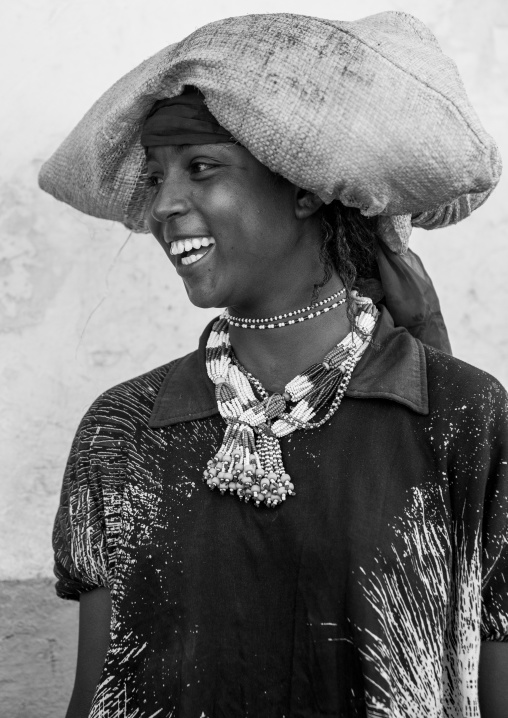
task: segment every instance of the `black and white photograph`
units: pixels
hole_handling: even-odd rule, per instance
[[[314,0],[221,0],[217,3],[126,0],[19,0],[0,8],[0,378],[0,716],[7,718],[508,718],[508,181],[502,170],[508,154],[508,3],[504,0]]]

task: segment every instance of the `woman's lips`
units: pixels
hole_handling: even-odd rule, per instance
[[[211,245],[215,244],[215,239],[211,236],[194,236],[192,237],[180,238],[173,240],[164,240],[170,244],[170,255],[180,255],[206,248]]]
[[[211,247],[204,249],[194,250],[186,256],[181,257],[179,261],[180,261],[181,265],[186,266],[193,264],[199,261],[211,251]]]
[[[176,263],[177,268],[189,268],[203,261],[205,257],[212,253],[214,248],[215,244],[212,244],[207,247],[203,247],[198,249],[193,249],[189,252],[183,255],[173,255],[172,258]]]
[[[169,246],[169,250],[170,256],[175,258],[175,264],[178,266],[189,266],[198,262],[206,256],[212,248],[215,243],[215,239],[209,235],[203,235],[199,236],[195,235],[193,236],[181,237],[174,239],[170,239],[164,238],[164,240]]]

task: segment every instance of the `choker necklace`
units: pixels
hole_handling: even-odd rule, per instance
[[[209,462],[202,478],[211,489],[218,488],[221,494],[229,492],[246,501],[251,500],[257,506],[264,505],[275,507],[294,494],[294,484],[284,468],[279,440],[298,429],[309,430],[322,426],[337,410],[345,393],[354,369],[370,342],[379,312],[371,300],[351,292],[358,309],[355,319],[355,328],[325,356],[323,360],[295,377],[286,385],[283,393],[269,395],[258,381],[237,362],[230,343],[227,317],[222,315],[213,325],[206,347],[206,365],[208,375],[215,385],[215,391],[219,412],[228,424],[220,449]],[[323,410],[333,395],[334,397],[324,416],[319,420],[313,420]],[[255,397],[253,385],[261,398]]]
[[[329,297],[309,306],[283,314],[264,319],[235,317],[230,314],[228,309],[225,310],[222,316],[226,320],[228,324],[236,327],[254,329],[269,329],[278,328],[302,322],[309,319],[318,317],[318,316],[338,307],[345,303],[346,297],[336,301],[340,295],[345,294],[345,287]],[[317,309],[331,302],[335,303],[322,309]],[[302,314],[308,314],[305,316],[297,316]]]

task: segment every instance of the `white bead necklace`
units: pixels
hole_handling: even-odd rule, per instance
[[[330,311],[344,304],[346,300],[346,296],[339,300],[337,298],[345,293],[345,287],[327,298],[315,304],[296,310],[286,313],[263,319],[259,318],[244,318],[232,316],[227,308],[222,315],[226,320],[228,324],[236,327],[252,329],[273,329],[295,324],[317,317]],[[324,306],[331,302],[334,302],[329,306]],[[298,316],[302,314],[306,314],[306,316]],[[319,307],[325,307],[320,310]]]
[[[353,370],[369,344],[379,312],[369,299],[352,294],[358,309],[354,329],[319,362],[291,380],[285,387],[283,394],[269,394],[255,377],[242,367],[235,358],[230,344],[227,318],[223,315],[214,323],[206,346],[206,363],[208,375],[214,383],[219,412],[228,424],[221,447],[208,463],[203,479],[211,489],[218,488],[222,495],[228,491],[246,501],[252,500],[255,505],[277,506],[289,496],[294,495],[294,485],[284,468],[279,439],[299,429],[310,430],[323,425],[337,410],[347,389]],[[315,420],[316,416],[334,397],[323,418]],[[257,391],[260,399],[253,393],[253,386]]]

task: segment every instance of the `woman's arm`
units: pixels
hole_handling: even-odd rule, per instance
[[[69,706],[65,718],[87,718],[95,691],[100,677],[109,643],[110,634],[111,598],[109,590],[102,587],[80,595],[78,653],[76,675],[73,691]]]
[[[481,643],[479,679],[479,688],[480,710],[482,718],[507,718],[508,714],[508,642],[487,641]]]

